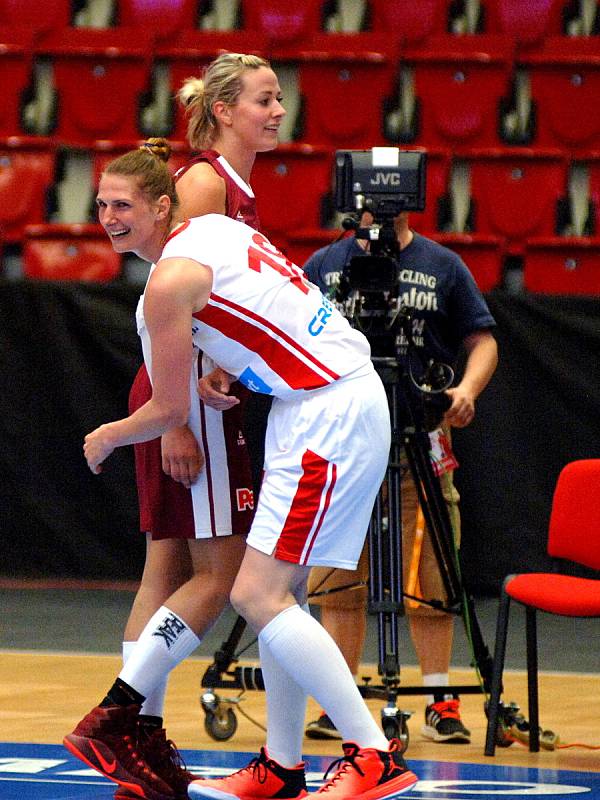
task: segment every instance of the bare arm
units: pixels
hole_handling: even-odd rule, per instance
[[[190,167],[177,182],[177,192],[183,217],[200,216],[209,213],[226,213],[226,191],[225,182],[207,162],[201,162]],[[161,436],[162,469],[165,473],[188,488],[196,481],[204,465],[204,457],[199,445],[188,425],[174,427]]]
[[[455,427],[464,427],[470,423],[474,417],[475,411],[475,402],[490,380],[496,368],[498,362],[497,343],[492,333],[488,330],[482,330],[465,337],[464,344],[468,354],[463,377],[459,384],[446,392],[451,401],[451,405],[444,417],[446,422]]]
[[[101,472],[102,463],[116,447],[154,439],[173,427],[185,424],[189,413],[189,381],[193,352],[190,335],[191,314],[203,308],[209,297],[212,280],[211,270],[189,259],[177,258],[161,261],[149,280],[144,299],[144,313],[151,342],[153,390],[151,399],[130,416],[101,426],[85,438],[84,453],[90,469],[95,473]]]

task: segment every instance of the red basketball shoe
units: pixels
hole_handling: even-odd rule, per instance
[[[140,708],[139,704],[128,706],[118,706],[96,707],[80,721],[75,730],[64,738],[63,744],[72,754],[109,779],[125,787],[141,800],[175,800],[177,794],[167,783],[154,772],[136,749],[137,723]]]
[[[250,762],[248,766],[224,778],[193,781],[188,787],[188,797],[193,798],[209,798],[216,800],[254,800],[276,798],[283,800],[299,800],[308,796],[305,780],[304,763],[292,768],[286,768],[269,758],[263,746],[259,755]]]
[[[344,755],[342,759],[333,762],[330,768],[337,767],[335,774],[316,793],[320,800],[384,800],[395,797],[411,789],[417,782],[417,776],[409,770],[402,756],[400,742],[396,738],[390,742],[389,750],[378,750],[374,748],[360,748],[355,743],[347,742],[343,744]]]

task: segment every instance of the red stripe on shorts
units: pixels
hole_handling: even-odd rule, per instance
[[[302,458],[302,473],[294,497],[275,550],[275,557],[284,560],[299,564],[308,539],[312,532],[311,549],[330,503],[331,494],[335,480],[335,464],[331,482],[328,488],[328,470],[330,462],[310,450],[306,450]],[[321,499],[326,488],[327,492],[321,511]]]

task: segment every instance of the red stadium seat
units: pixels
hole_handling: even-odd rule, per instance
[[[326,148],[295,144],[282,144],[276,150],[258,154],[253,168],[251,183],[257,198],[257,206],[262,230],[277,243],[279,233],[286,237],[292,232],[301,228],[319,228],[322,197],[332,190],[334,155],[332,151]]]
[[[373,31],[385,33],[392,38],[402,42],[405,46],[423,46],[427,39],[433,35],[446,33],[448,23],[448,0],[420,0],[416,2],[412,0],[371,0],[371,23]]]
[[[591,202],[591,214],[592,232],[600,234],[600,151],[594,151],[583,155],[583,162],[587,168],[589,199]]]
[[[389,143],[383,136],[383,103],[392,95],[397,69],[397,61],[390,47],[390,38],[381,34],[361,34],[358,40],[352,34],[322,35],[313,37],[310,47],[288,52],[288,58],[297,62],[300,93],[302,97],[304,121],[301,141],[338,148],[360,148]]]
[[[281,49],[289,46],[296,47],[309,44],[313,36],[322,29],[322,0],[304,0],[300,3],[296,0],[241,0],[240,7],[242,15],[242,26],[244,30],[261,34],[265,37],[270,48]]]
[[[114,251],[103,229],[98,225],[77,224],[57,225],[34,225],[26,227],[23,245],[23,274],[28,278],[51,280],[67,280],[105,282],[112,280],[121,273],[122,256]]]
[[[567,190],[568,165],[564,153],[554,150],[534,150],[527,148],[497,148],[471,151],[468,156],[472,210],[472,227],[475,232],[504,237],[509,241],[509,253],[520,254],[525,239],[535,236],[552,236],[556,234],[558,201],[565,197]]]
[[[469,269],[481,291],[488,292],[502,284],[503,278],[504,263],[506,255],[506,241],[496,236],[475,235],[460,233],[432,233],[431,238],[454,251],[460,256]],[[411,213],[411,225],[413,215]]]
[[[442,149],[428,149],[426,161],[426,206],[423,212],[410,212],[411,226],[420,232],[426,233],[438,230],[438,210],[440,201],[448,194],[451,163],[450,151]]]
[[[31,29],[23,27],[9,27],[0,25],[0,94],[2,98],[0,105],[0,136],[15,136],[23,132],[21,121],[22,96],[32,81],[33,47],[33,35]]]
[[[118,0],[116,7],[117,11],[117,24],[124,27],[142,29],[153,34],[157,42],[176,44],[178,37],[183,31],[197,29],[198,15],[198,0]]]
[[[16,24],[27,28],[38,40],[55,30],[67,28],[72,22],[72,0],[33,0],[0,0],[0,27],[11,26]]]
[[[56,153],[54,149],[47,140],[32,138],[11,137],[0,141],[0,237],[6,242],[20,242],[27,223],[41,223],[47,221],[47,214],[49,191],[55,180]]]
[[[403,51],[403,61],[414,68],[415,93],[417,104],[417,130],[415,142],[427,147],[461,146],[494,146],[499,143],[499,102],[509,94],[513,63],[514,44],[507,37],[491,35],[467,35],[461,36],[441,35],[429,38],[425,48]]]
[[[600,37],[574,37],[560,36],[546,39],[542,48],[520,56],[519,63],[530,73],[531,93],[535,111],[535,145],[545,147],[560,147],[573,151],[600,148],[600,105],[597,100],[600,95]]]
[[[523,262],[523,282],[525,290],[538,293],[568,295],[593,295],[600,296],[600,238],[570,237],[551,237],[549,238],[534,238],[527,240],[524,251]]]
[[[62,143],[72,146],[90,146],[96,139],[131,140],[139,137],[138,116],[143,92],[148,90],[152,39],[138,30],[119,28],[105,29],[73,28],[66,31],[60,31],[47,38],[37,51],[39,55],[49,57],[53,65],[54,80],[58,96],[58,120],[55,135]]]
[[[169,66],[171,92],[174,97],[186,78],[193,76],[200,77],[204,68],[218,55],[223,52],[248,53],[266,57],[267,53],[265,38],[260,34],[238,30],[214,31],[185,30],[178,36],[176,46],[159,44],[154,55],[165,62]],[[177,140],[186,140],[187,122],[184,111],[178,103],[174,103],[174,116],[171,137]]]
[[[562,31],[562,11],[565,5],[565,0],[529,0],[525,3],[521,0],[483,0],[482,5],[484,17],[484,27],[486,32],[507,35],[515,39],[518,49],[525,49],[540,46],[546,37],[553,35],[560,35]]]

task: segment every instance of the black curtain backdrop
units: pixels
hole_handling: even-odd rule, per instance
[[[0,282],[1,431],[0,464],[0,530],[3,558],[0,573],[6,576],[138,579],[143,565],[144,538],[139,534],[132,448],[121,448],[111,456],[102,475],[93,477],[82,458],[83,435],[101,423],[126,415],[128,390],[142,358],[133,316],[140,290],[135,286],[24,282]],[[571,459],[600,456],[600,299],[519,296],[494,291],[487,298],[496,320],[501,365],[478,404],[476,420],[468,429],[455,432],[455,445],[460,465],[456,479],[463,498],[463,572],[467,586],[475,595],[496,594],[503,577],[510,572],[557,569],[545,553],[547,527],[553,488],[560,469]]]

